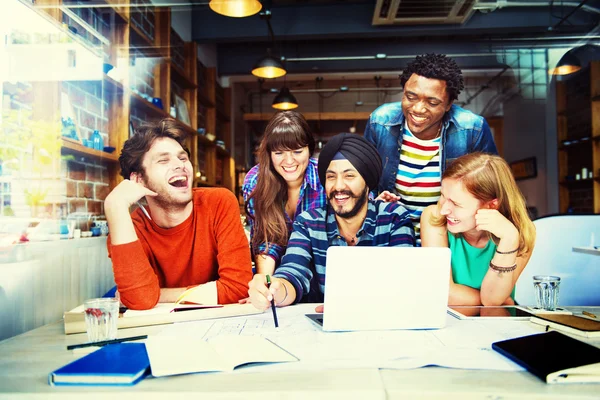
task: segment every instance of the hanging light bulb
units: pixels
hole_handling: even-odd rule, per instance
[[[581,69],[581,63],[577,57],[573,54],[571,52],[567,52],[560,60],[556,67],[549,70],[549,75],[557,75],[559,76],[571,74]]]
[[[298,103],[295,97],[291,93],[289,89],[285,85],[280,91],[273,101],[272,107],[276,109],[283,110],[289,110],[294,109],[298,107]]]
[[[253,15],[259,12],[262,8],[262,4],[257,0],[210,0],[209,6],[213,11],[224,16],[240,18]]]
[[[267,55],[259,60],[254,67],[252,71],[252,75],[262,78],[271,79],[280,77],[285,75],[287,72],[280,61],[273,57],[270,53],[270,49],[267,50]]]

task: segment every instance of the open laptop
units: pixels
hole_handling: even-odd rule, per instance
[[[326,264],[326,281],[324,297],[324,314],[307,314],[308,318],[322,326],[324,331],[391,330],[394,329],[435,329],[444,327],[446,322],[450,271],[450,252],[449,248],[387,247],[334,247],[328,248]]]

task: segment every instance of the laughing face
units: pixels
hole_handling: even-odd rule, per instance
[[[476,226],[476,221],[475,217],[478,210],[483,208],[483,202],[474,197],[464,186],[461,181],[450,178],[445,178],[441,184],[441,196],[439,200],[440,208],[440,214],[446,217],[448,231],[452,233],[463,233],[475,230]]]
[[[334,160],[330,164],[326,172],[326,176],[325,189],[329,202],[337,215],[342,218],[351,218],[357,215],[366,205],[368,198],[368,188],[365,181],[351,163],[347,160]]]
[[[436,137],[440,128],[444,114],[449,110],[452,104],[446,90],[446,82],[442,80],[427,78],[413,73],[404,86],[404,91],[402,101],[402,109],[410,132],[418,138],[422,140],[429,140]]]
[[[158,138],[154,142],[149,150],[144,156],[142,164],[144,171],[143,176],[139,178],[147,188],[159,194],[151,200],[169,208],[188,205],[192,198],[192,166],[187,153],[178,142],[170,138]]]
[[[274,168],[277,173],[282,176],[285,181],[289,184],[300,183],[304,179],[304,175],[309,162],[310,154],[308,147],[307,146],[294,150],[283,150],[271,151],[271,160]]]

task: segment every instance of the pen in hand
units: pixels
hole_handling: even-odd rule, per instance
[[[276,307],[274,297],[274,295],[271,301],[271,306],[274,320],[274,324],[277,329],[278,326],[278,321],[276,311]],[[270,276],[266,274],[267,288],[270,288],[271,282]]]

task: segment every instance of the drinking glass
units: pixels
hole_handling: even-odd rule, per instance
[[[555,311],[558,305],[559,290],[561,278],[557,276],[541,275],[533,276],[533,282],[537,308],[548,311]]]
[[[117,322],[119,315],[119,301],[115,298],[98,298],[85,301],[84,304],[86,327],[89,342],[95,342],[114,339],[117,339]]]

